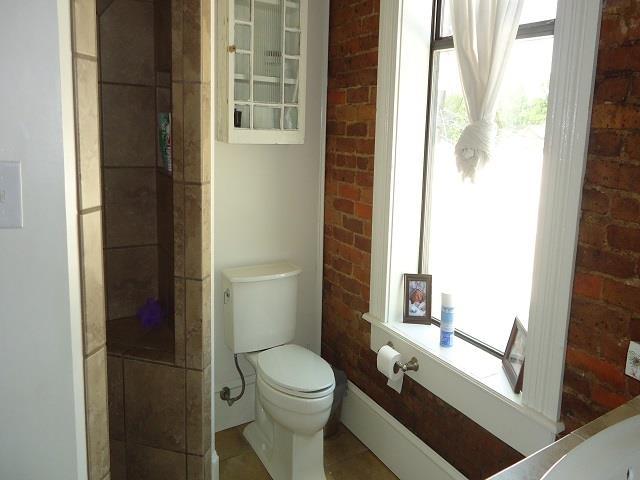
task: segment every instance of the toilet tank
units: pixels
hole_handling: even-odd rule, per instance
[[[225,269],[222,273],[223,281],[224,303],[223,310],[225,343],[235,353],[251,352],[269,348],[291,342],[294,338],[297,313],[297,301],[298,279],[301,269],[288,261],[272,264]]]

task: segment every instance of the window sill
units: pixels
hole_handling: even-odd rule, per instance
[[[456,337],[453,348],[443,348],[439,346],[439,328],[433,325],[418,325],[395,322],[385,323],[378,321],[372,314],[368,313],[362,317],[371,323],[371,349],[376,351],[390,341],[406,360],[415,355],[421,368],[416,372],[408,372],[407,375],[506,443],[525,455],[529,455],[553,442],[556,436],[563,428],[563,424],[551,420],[522,404],[522,396],[513,392],[503,371],[500,359]]]

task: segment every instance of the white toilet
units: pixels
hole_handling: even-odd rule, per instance
[[[301,269],[288,262],[223,270],[225,342],[234,353],[244,353],[256,371],[255,421],[245,428],[244,435],[274,480],[324,480],[323,453],[323,429],[329,417],[336,380],[329,364],[316,354],[300,346],[289,344],[294,338],[296,322],[298,279]]]

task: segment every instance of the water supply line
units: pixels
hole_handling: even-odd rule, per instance
[[[221,389],[220,393],[220,398],[227,402],[228,406],[231,406],[237,401],[244,395],[246,385],[244,376],[239,365],[238,359],[238,355],[234,353],[234,360],[236,368],[241,378],[242,385],[240,393],[236,397],[231,397],[231,392],[230,388],[226,386]]]

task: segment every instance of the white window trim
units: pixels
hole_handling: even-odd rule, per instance
[[[555,25],[552,69],[544,155],[556,161],[544,163],[542,178],[543,197],[540,208],[528,338],[526,373],[522,395],[508,397],[456,368],[436,351],[428,350],[392,326],[402,319],[402,273],[416,272],[418,265],[420,202],[414,202],[422,190],[422,176],[415,171],[422,171],[426,114],[430,35],[425,25],[431,25],[431,3],[423,0],[381,1],[379,40],[371,267],[370,310],[363,317],[372,324],[371,347],[376,352],[386,341],[392,341],[395,348],[405,355],[416,355],[420,363],[420,371],[409,375],[442,399],[524,454],[530,454],[551,442],[563,427],[559,420],[566,344],[583,180],[585,170],[601,11],[600,0],[559,0]],[[411,66],[411,75],[402,75],[405,66]]]

